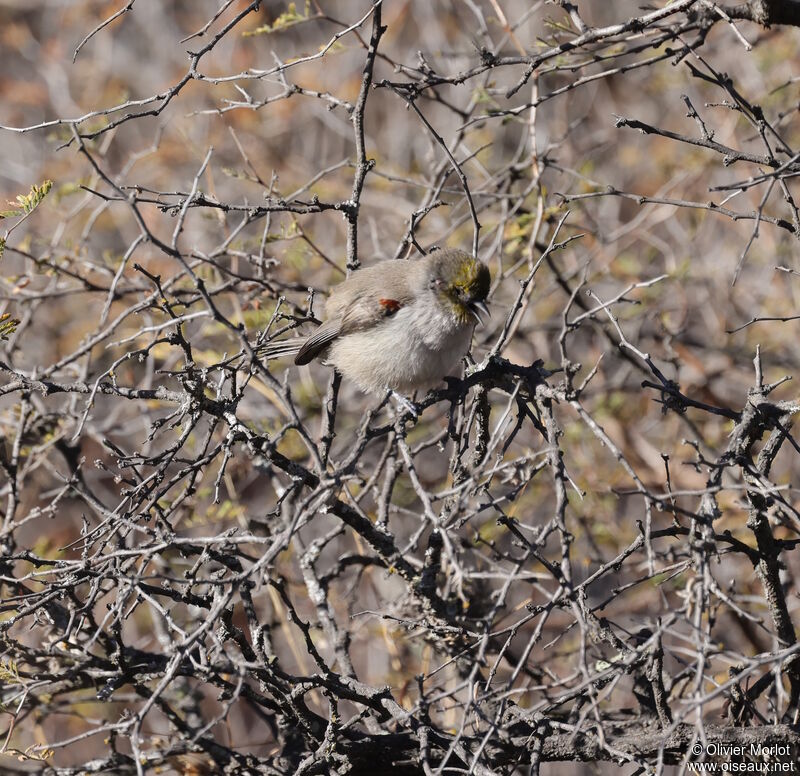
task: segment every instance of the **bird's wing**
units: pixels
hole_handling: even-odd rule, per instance
[[[334,288],[326,304],[326,322],[303,343],[295,358],[295,364],[302,365],[308,363],[323,352],[337,337],[360,331],[368,330],[413,301],[414,297],[411,280],[419,270],[415,264],[402,260],[389,260],[357,271],[341,284]],[[375,288],[388,289],[380,294],[376,294]]]
[[[304,365],[308,363],[323,351],[334,339],[340,335],[342,325],[340,320],[335,320],[324,323],[301,345],[294,359],[295,364],[300,365]]]
[[[400,299],[384,297],[376,298],[371,294],[356,294],[342,312],[341,316],[326,322],[311,336],[306,340],[295,357],[295,363],[301,366],[308,363],[323,352],[337,337],[372,328],[385,319],[393,315],[411,300],[410,293],[393,294]]]

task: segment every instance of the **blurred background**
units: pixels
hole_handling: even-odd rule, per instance
[[[354,677],[372,687],[388,686],[400,707],[421,714],[417,676],[430,675],[433,724],[446,731],[487,730],[468,699],[494,682],[502,691],[484,700],[561,714],[571,708],[554,702],[615,654],[571,603],[554,604],[563,583],[547,565],[568,564],[576,586],[601,569],[585,598],[633,650],[662,624],[667,686],[676,710],[694,702],[710,725],[722,719],[730,668],[780,646],[752,559],[719,536],[757,546],[747,522],[745,463],[708,487],[755,380],[753,360],[759,347],[767,384],[798,370],[796,161],[799,31],[709,18],[698,7],[551,54],[528,73],[531,59],[583,34],[654,11],[635,2],[559,4],[518,0],[387,0],[363,116],[365,156],[374,161],[360,194],[356,245],[341,204],[351,200],[358,159],[354,129],[372,25],[372,6],[360,0],[295,2],[112,2],[0,0],[0,237],[0,314],[6,314],[0,419],[3,437],[5,653],[8,767],[83,769],[95,758],[121,773],[138,757],[161,772],[217,772],[220,761],[187,745],[190,730],[275,765],[288,752],[279,701],[252,701],[269,690],[230,667],[266,660],[211,629],[197,636],[213,676],[181,669],[134,729],[125,725],[169,672],[161,663],[213,608],[214,578],[230,594],[231,620],[255,644],[254,616],[267,631],[285,682],[319,672],[308,638],[336,673],[351,675],[334,641],[344,638]],[[333,439],[326,441],[332,375],[324,366],[256,365],[246,347],[322,313],[325,291],[345,277],[349,246],[363,266],[444,246],[473,248],[493,274],[491,325],[477,330],[471,359],[480,365],[510,322],[500,355],[519,366],[541,359],[555,387],[568,371],[576,387],[597,368],[586,388],[552,402],[568,489],[566,513],[559,513],[559,480],[548,473],[553,446],[508,393],[489,391],[488,437],[479,448],[474,395],[460,409],[439,401],[401,432],[390,406],[341,383]],[[468,645],[427,630],[413,586],[326,509],[332,493],[387,531],[417,571],[430,549],[430,506],[449,526],[437,593],[469,621],[469,633],[515,631],[490,644],[478,678],[453,656]],[[767,478],[780,496],[772,528],[783,546],[781,580],[790,614],[796,610],[796,448],[785,444]],[[194,388],[211,401],[236,396],[235,418],[288,460],[338,481],[307,488],[190,399]],[[693,408],[667,412],[643,354],[695,401],[729,410],[727,417]],[[650,532],[693,524],[704,494],[713,493],[720,513],[700,550],[684,530],[650,543]],[[637,707],[636,678],[623,670],[592,708],[618,715]],[[788,686],[777,680],[759,713],[778,721]],[[315,715],[330,720],[329,697],[312,682],[304,700]],[[241,573],[254,585],[254,614],[238,595]],[[583,773],[585,765],[543,764],[546,773]],[[536,548],[534,556],[504,522],[512,518]],[[531,272],[551,240],[571,240]],[[648,540],[613,565],[646,525]],[[792,400],[797,390],[787,381],[770,401]],[[136,686],[119,666],[146,665]],[[242,567],[228,566],[208,548],[238,556]],[[345,720],[362,707],[345,697]],[[619,348],[619,331],[641,354]]]

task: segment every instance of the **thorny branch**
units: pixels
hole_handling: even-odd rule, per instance
[[[800,25],[797,3],[677,1],[649,7],[491,0],[448,12],[425,3],[295,4],[271,15],[262,5],[204,2],[187,9],[146,9],[132,0],[59,46],[40,46],[42,80],[53,110],[36,115],[25,101],[0,129],[27,160],[58,130],[60,183],[18,196],[0,247],[0,498],[0,627],[4,772],[102,772],[493,774],[538,773],[541,763],[612,761],[652,772],[689,762],[697,744],[798,748],[800,669],[795,625],[800,517],[795,485],[800,447],[791,429],[800,405],[786,384],[800,361],[779,324],[792,325],[800,168],[793,77],[761,92],[751,86],[764,47],[787,45],[780,25]],[[366,260],[408,256],[447,244],[468,246],[492,268],[492,324],[478,331],[462,375],[416,399],[416,415],[385,397],[365,397],[320,365],[303,371],[259,360],[259,346],[319,320],[326,290]],[[92,97],[91,110],[53,74],[51,51],[72,49],[76,66],[103,72],[103,44],[112,38],[122,59],[135,52],[137,87]],[[32,41],[48,29],[20,14],[7,39]],[[8,68],[27,73],[31,46],[18,46]],[[680,90],[653,85],[680,78]]]

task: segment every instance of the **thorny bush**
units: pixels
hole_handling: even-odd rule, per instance
[[[800,366],[796,325],[799,143],[796,74],[800,4],[774,0],[592,3],[513,0],[307,2],[93,3],[0,4],[2,188],[12,208],[2,214],[0,401],[2,765],[3,773],[536,774],[551,761],[616,761],[637,774],[687,766],[701,744],[796,747],[800,709],[800,645],[796,640],[799,448],[790,428],[800,406],[786,381]],[[419,416],[386,397],[366,397],[318,364],[300,370],[258,358],[262,344],[309,328],[327,289],[364,263],[413,256],[447,244],[471,249],[492,268],[492,322],[478,331],[464,375],[417,399]]]

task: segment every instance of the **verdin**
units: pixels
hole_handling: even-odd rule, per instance
[[[303,365],[318,357],[368,392],[381,392],[388,389],[409,395],[415,391],[432,387],[454,372],[469,349],[475,325],[489,312],[485,302],[490,286],[490,271],[481,261],[460,249],[441,249],[416,260],[388,260],[357,271],[332,290],[325,306],[325,320],[310,337],[266,344],[258,353],[267,359],[292,355],[296,364]]]

